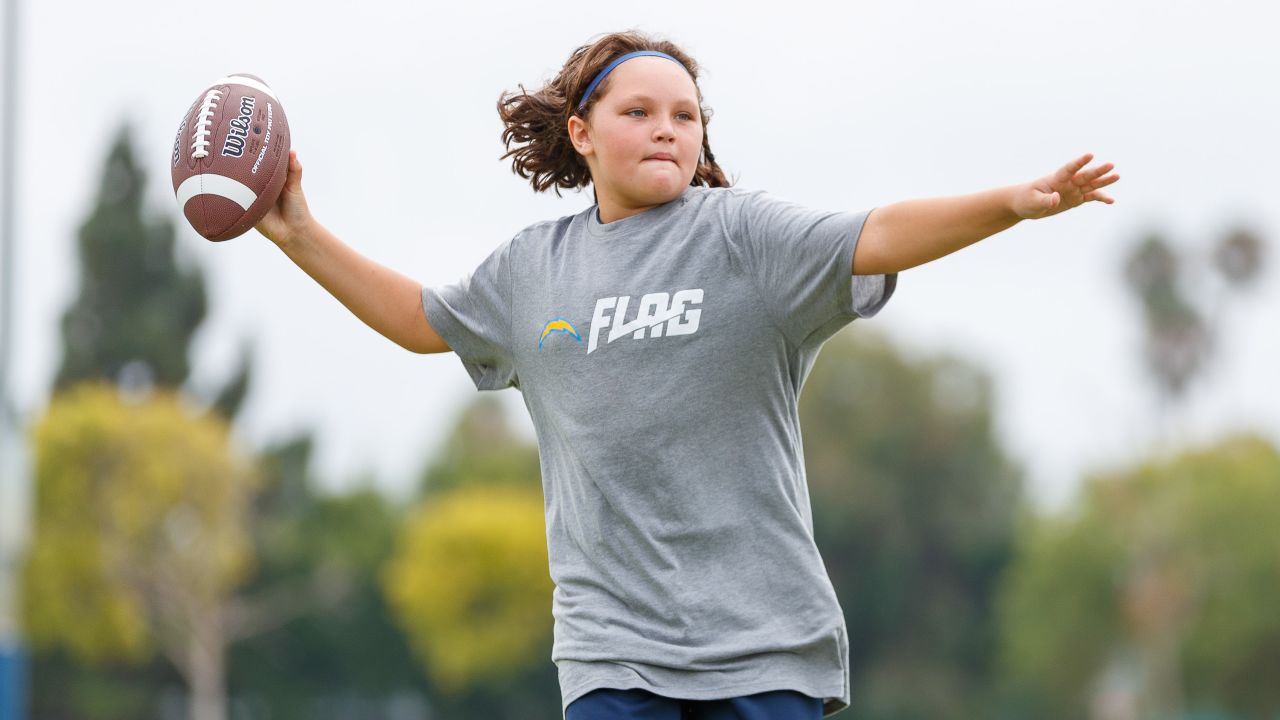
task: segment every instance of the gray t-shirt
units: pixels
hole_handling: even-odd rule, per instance
[[[855,244],[868,212],[827,212],[806,208],[757,191],[689,187],[677,200],[612,223],[600,224],[595,205],[575,215],[530,226],[496,249],[472,274],[452,286],[423,289],[426,318],[460,358],[479,390],[520,389],[538,437],[553,599],[554,647],[564,707],[593,688],[641,688],[667,697],[707,700],[789,688],[824,700],[824,717],[847,707],[850,701],[847,636],[843,614],[814,541],[797,406],[800,390],[823,342],[851,320],[876,314],[895,290],[896,275],[850,276]]]

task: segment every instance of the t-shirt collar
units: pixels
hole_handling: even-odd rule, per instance
[[[650,227],[668,216],[687,201],[694,186],[689,186],[676,198],[668,202],[633,215],[606,224],[599,221],[599,204],[594,204],[586,210],[586,227],[591,234],[597,236],[619,237],[640,229]]]

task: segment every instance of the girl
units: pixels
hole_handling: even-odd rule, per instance
[[[847,635],[840,607],[814,541],[797,410],[800,389],[824,341],[854,319],[875,316],[894,292],[898,272],[941,257],[1025,220],[1053,215],[1090,201],[1114,202],[1099,190],[1117,180],[1110,163],[1086,171],[1087,154],[1038,180],[959,197],[912,200],[860,212],[823,212],[730,186],[711,151],[696,62],[673,44],[630,32],[607,35],[574,51],[553,81],[535,92],[504,93],[497,104],[513,169],[538,191],[592,187],[596,203],[580,213],[532,225],[494,250],[471,275],[453,285],[429,289],[356,254],[311,217],[301,189],[301,165],[292,154],[285,190],[258,229],[369,326],[414,353],[456,352],[479,390],[520,389],[538,436],[553,594],[554,649],[566,719],[574,720],[713,718],[817,719],[850,704]]]

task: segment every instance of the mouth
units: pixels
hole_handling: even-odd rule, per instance
[[[667,153],[659,153],[646,157],[645,160],[660,160],[664,161],[675,162],[673,156]]]

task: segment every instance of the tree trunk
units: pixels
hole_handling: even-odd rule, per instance
[[[189,720],[224,720],[227,716],[225,685],[225,639],[222,626],[222,608],[216,605],[211,607],[200,617],[194,618],[188,649],[190,673],[189,678]]]

